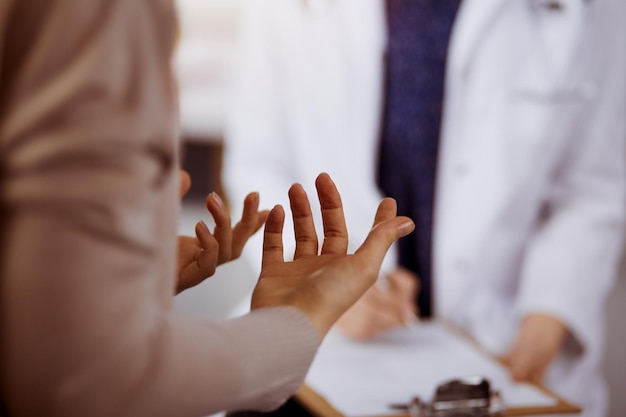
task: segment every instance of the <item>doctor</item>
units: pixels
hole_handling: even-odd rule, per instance
[[[626,41],[626,5],[620,0],[463,0],[447,18],[433,19],[435,30],[447,31],[437,120],[413,135],[413,139],[437,132],[435,172],[423,178],[420,144],[402,149],[393,141],[405,127],[398,105],[390,111],[390,63],[394,58],[394,19],[390,12],[401,0],[254,0],[248,5],[242,28],[242,52],[236,77],[232,115],[227,136],[224,179],[231,201],[241,201],[247,189],[259,189],[264,205],[283,201],[283,190],[294,181],[309,183],[317,172],[329,171],[342,191],[348,226],[357,243],[370,227],[369,214],[383,191],[404,194],[416,183],[432,181],[431,214],[405,207],[426,230],[428,249],[418,243],[417,262],[391,256],[386,259],[386,277],[343,318],[340,328],[353,337],[367,339],[403,322],[408,312],[423,310],[413,300],[417,289],[433,315],[454,321],[487,348],[509,360],[513,376],[518,379],[542,379],[548,387],[584,408],[584,417],[606,416],[607,394],[601,371],[605,298],[613,285],[622,243],[625,201]],[[410,76],[396,88],[396,101],[404,102],[412,81]],[[433,66],[413,73],[432,77],[427,86],[438,83],[435,52]],[[253,265],[261,266],[253,243],[245,254]],[[403,1],[425,9],[445,2]],[[401,118],[394,131],[389,122]]]

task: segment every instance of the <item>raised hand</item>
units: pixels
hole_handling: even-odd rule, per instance
[[[200,283],[214,274],[217,266],[235,259],[239,258],[248,239],[261,228],[268,216],[269,211],[259,211],[259,193],[251,193],[244,199],[244,207],[241,219],[235,226],[231,228],[231,218],[228,210],[219,196],[213,192],[206,197],[206,206],[215,221],[215,227],[212,233],[204,221],[197,222],[195,229],[196,237],[178,236],[178,277],[176,287],[176,294],[181,292]],[[190,187],[190,179],[185,172],[181,170],[181,199]]]
[[[322,338],[338,318],[364,294],[376,281],[382,261],[387,251],[395,241],[413,231],[415,225],[408,217],[397,217],[395,200],[388,198],[381,202],[376,213],[372,230],[358,250],[353,255],[347,254],[348,237],[340,195],[328,174],[321,174],[315,181],[322,212],[324,235],[320,252],[309,201],[304,190],[298,183],[290,188],[289,195],[294,224],[296,247],[293,261],[285,263],[283,250],[282,237],[285,212],[281,206],[274,207],[270,213],[265,226],[262,272],[252,297],[252,309],[285,305],[295,307],[307,315],[317,327]]]

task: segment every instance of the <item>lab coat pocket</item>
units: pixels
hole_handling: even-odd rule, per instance
[[[588,0],[526,0],[528,4],[528,49],[514,94],[522,98],[546,102],[557,101],[571,101],[591,99],[596,95],[594,84],[588,80],[587,59],[591,43],[592,11],[593,4]]]
[[[584,133],[585,109],[592,101],[577,95],[560,96],[549,93],[540,92],[532,96],[519,96],[511,98],[508,107],[508,121],[506,128],[509,145],[507,149],[509,174],[517,179],[512,180],[520,187],[547,182],[552,174],[551,170],[560,165],[557,161],[566,156]]]

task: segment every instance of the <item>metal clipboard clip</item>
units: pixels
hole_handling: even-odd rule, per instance
[[[432,403],[426,403],[416,396],[407,404],[400,404],[390,405],[392,409],[405,411],[412,417],[498,417],[503,415],[504,405],[501,397],[498,391],[493,391],[488,380],[482,377],[469,377],[456,379],[441,384],[437,387]]]

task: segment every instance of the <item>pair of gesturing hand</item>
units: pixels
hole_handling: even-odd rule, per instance
[[[284,258],[282,238],[285,213],[281,206],[276,206],[270,211],[259,211],[259,195],[253,192],[246,197],[241,220],[233,227],[228,210],[216,193],[210,193],[206,200],[207,208],[215,220],[215,227],[212,233],[203,221],[196,224],[196,237],[179,237],[177,293],[197,284],[214,273],[217,266],[239,257],[247,240],[265,224],[262,269],[252,297],[252,309],[279,306],[292,306],[309,316],[322,337],[344,312],[362,296],[376,281],[383,258],[390,247],[397,239],[413,232],[414,224],[408,217],[397,216],[395,200],[388,198],[382,199],[375,216],[371,232],[358,250],[353,254],[347,254],[348,236],[340,195],[328,174],[320,174],[315,183],[322,212],[324,235],[321,250],[307,194],[300,184],[294,184],[289,191],[290,206],[293,218],[296,247],[293,261],[286,262]],[[181,196],[190,188],[189,176],[184,171],[181,175]]]
[[[388,288],[374,286],[383,257],[393,242],[411,232],[415,226],[409,218],[396,216],[396,205],[393,199],[384,199],[379,206],[372,231],[359,250],[353,255],[347,255],[348,237],[339,193],[328,175],[320,174],[316,183],[324,224],[324,241],[320,252],[308,198],[302,187],[296,183],[289,191],[289,195],[297,243],[293,262],[285,262],[282,243],[283,223],[285,214],[281,206],[276,206],[270,211],[258,211],[259,195],[253,192],[246,197],[241,220],[232,228],[228,211],[217,194],[211,193],[206,199],[207,208],[215,220],[215,227],[212,234],[204,222],[199,222],[196,227],[196,237],[179,237],[179,272],[177,292],[196,285],[214,273],[217,266],[239,257],[247,240],[265,224],[262,272],[252,298],[252,308],[288,305],[298,308],[311,318],[323,336],[340,317],[339,327],[347,335],[358,340],[367,340],[406,322],[417,314],[414,302],[419,280],[409,271],[400,268],[388,275]],[[568,333],[567,329],[558,319],[542,314],[531,314],[522,321],[517,336],[505,359],[515,380],[540,380],[549,365],[558,353]],[[184,171],[181,175],[181,194],[186,193],[190,185],[189,177]],[[343,315],[358,300],[357,304]]]

